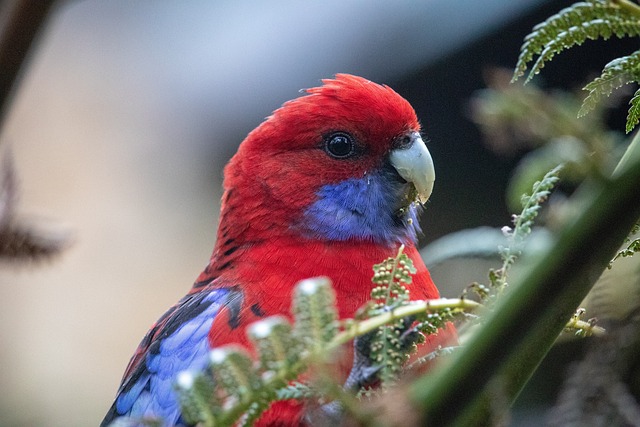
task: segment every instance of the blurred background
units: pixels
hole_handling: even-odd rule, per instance
[[[1,149],[14,155],[19,191],[18,211],[23,221],[50,231],[71,236],[71,246],[58,257],[40,263],[2,264],[0,275],[0,426],[96,426],[110,405],[129,357],[150,325],[187,290],[208,259],[215,237],[223,167],[246,134],[283,102],[339,72],[353,73],[391,86],[413,104],[422,123],[437,170],[437,185],[423,220],[424,244],[453,231],[483,225],[500,226],[510,223],[505,194],[506,184],[523,151],[499,150],[487,144],[471,118],[470,98],[485,85],[484,79],[493,67],[514,67],[523,38],[533,26],[571,2],[532,0],[464,0],[307,2],[124,0],[59,2],[33,49],[1,137]],[[611,59],[631,51],[629,41],[610,44],[593,43],[562,55],[547,67],[540,82],[543,86],[578,89]],[[486,262],[434,267],[433,274],[445,296],[455,296],[471,281],[485,278]],[[611,127],[623,130],[624,115],[611,114]],[[514,426],[527,422],[515,414]]]

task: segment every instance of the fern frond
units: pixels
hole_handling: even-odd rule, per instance
[[[508,239],[508,245],[500,250],[502,258],[504,263],[503,268],[509,268],[521,253],[524,242],[531,233],[534,223],[542,204],[546,201],[553,189],[559,181],[559,174],[563,167],[561,164],[548,171],[540,181],[536,181],[533,185],[531,194],[524,194],[521,199],[522,209],[521,213],[513,216],[512,220],[514,228],[504,227],[503,232]]]
[[[292,311],[295,321],[293,326],[282,316],[269,317],[249,326],[247,332],[258,354],[258,361],[254,362],[245,349],[233,344],[213,349],[210,355],[210,368],[200,373],[183,372],[180,376],[176,388],[183,413],[190,423],[205,426],[235,425],[248,427],[257,420],[274,400],[336,397],[348,406],[341,396],[295,381],[307,368],[309,364],[359,336],[387,326],[388,350],[383,356],[388,362],[388,379],[393,382],[398,371],[393,368],[406,360],[406,349],[395,348],[399,337],[394,328],[404,331],[406,327],[399,328],[403,318],[412,317],[432,328],[452,317],[478,308],[480,303],[467,299],[442,299],[419,301],[398,305],[396,300],[404,294],[403,287],[416,272],[409,258],[400,251],[397,257],[388,260],[379,266],[389,266],[389,281],[394,283],[389,302],[396,307],[360,321],[352,320],[348,329],[338,330],[335,294],[328,278],[303,279],[295,288]]]
[[[273,393],[268,393],[268,395],[265,395],[260,398],[256,399],[249,407],[249,408],[243,417],[241,417],[238,427],[251,427],[260,417],[268,408],[272,402],[271,399],[271,394]]]
[[[295,321],[292,335],[310,351],[321,354],[327,343],[332,340],[338,331],[338,314],[335,302],[335,293],[332,287],[330,279],[323,277],[317,277],[299,282],[294,291],[294,297],[292,310]]]
[[[371,292],[371,299],[377,303],[370,314],[377,314],[385,311],[386,309],[395,307],[409,300],[409,293],[404,285],[412,283],[412,276],[416,271],[410,258],[404,252],[404,244],[399,249],[398,255],[394,258],[389,258],[382,262],[373,266],[374,274],[372,281],[375,285]]]
[[[260,365],[264,370],[276,372],[291,366],[299,360],[300,352],[301,351],[299,343],[294,340],[292,334],[292,327],[288,320],[283,316],[271,316],[258,322],[253,323],[247,327],[247,334],[252,342],[259,355]]]
[[[640,22],[629,20],[622,21],[603,19],[595,19],[569,28],[565,31],[557,35],[555,39],[546,44],[540,53],[538,58],[532,67],[526,81],[529,81],[544,68],[545,64],[551,60],[555,55],[576,45],[582,45],[587,39],[596,40],[600,38],[607,40],[613,35],[622,38],[626,36],[640,36]]]
[[[298,399],[299,400],[307,399],[318,396],[318,391],[308,385],[308,384],[297,381],[293,381],[293,382],[278,390],[277,391],[277,399],[280,400]]]
[[[541,206],[547,199],[559,180],[559,174],[563,167],[562,163],[548,171],[540,181],[533,183],[531,195],[525,193],[521,199],[522,210],[520,214],[514,214],[512,218],[513,228],[506,226],[501,229],[507,240],[507,245],[498,247],[503,264],[500,269],[489,269],[489,279],[490,287],[474,283],[470,289],[475,291],[483,299],[494,299],[508,287],[507,277],[510,269],[521,254],[526,240],[532,232],[532,228]]]
[[[634,95],[630,101],[631,106],[628,112],[626,124],[626,133],[630,133],[640,120],[640,89],[634,93]]]
[[[222,406],[215,391],[215,383],[212,377],[208,375],[202,375],[188,371],[183,371],[178,377],[176,386],[184,420],[191,424],[196,424],[201,421],[206,425],[211,425],[216,416],[221,412]]]
[[[628,56],[618,58],[610,62],[604,67],[600,77],[598,77],[584,87],[589,93],[585,99],[578,113],[578,117],[582,117],[594,109],[598,102],[604,97],[610,96],[613,91],[626,84],[640,81],[640,50]]]
[[[221,389],[230,395],[242,397],[249,395],[254,391],[259,389],[263,383],[253,366],[253,361],[247,351],[242,347],[235,345],[228,345],[226,346],[214,349],[210,353],[210,364],[214,379]]]
[[[411,283],[412,279],[411,275],[416,273],[412,260],[403,251],[405,246],[401,246],[396,257],[387,259],[373,267],[374,273],[372,280],[374,286],[371,292],[372,299],[378,303],[371,309],[370,314],[377,314],[388,310],[392,310],[410,299],[405,285]],[[374,361],[381,366],[379,374],[382,388],[386,388],[392,384],[398,376],[408,356],[403,350],[400,337],[406,328],[403,319],[399,319],[394,322],[379,328],[376,332],[371,342],[371,356]]]
[[[545,63],[551,60],[556,54],[573,46],[582,44],[589,39],[593,40],[601,38],[607,39],[614,35],[619,38],[640,35],[640,22],[628,9],[604,0],[593,0],[588,2],[580,2],[562,10],[545,21],[535,26],[530,34],[525,38],[512,80],[513,82],[525,74],[529,64],[535,56],[539,55],[527,78],[527,82],[544,67]]]
[[[614,263],[617,259],[626,257],[630,257],[639,252],[640,252],[640,238],[636,238],[631,241],[624,249],[619,250],[610,262],[607,268],[611,269]]]
[[[382,388],[385,389],[394,383],[400,372],[404,363],[408,357],[401,349],[402,344],[400,338],[403,331],[403,321],[399,320],[392,324],[383,326],[377,330],[371,344],[371,357],[380,367],[379,376]]]
[[[556,13],[543,22],[534,26],[531,33],[525,37],[517,63],[512,81],[524,75],[528,65],[533,59],[535,55],[540,53],[546,45],[555,39],[561,33],[568,30],[571,27],[597,18],[600,9],[603,5],[598,3],[590,2],[579,2]]]

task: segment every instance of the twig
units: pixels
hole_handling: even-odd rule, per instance
[[[0,132],[6,118],[11,97],[16,81],[35,38],[43,26],[55,0],[16,0],[5,5],[3,10],[4,20],[0,33]]]

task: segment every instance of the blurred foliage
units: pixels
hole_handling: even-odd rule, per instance
[[[595,108],[587,121],[578,117],[582,99],[579,94],[558,90],[546,91],[531,83],[524,86],[509,83],[509,71],[501,69],[491,69],[486,74],[487,88],[477,92],[471,102],[471,116],[481,129],[487,146],[498,153],[505,155],[522,152],[526,153],[515,170],[507,191],[507,201],[512,210],[520,204],[520,198],[531,186],[533,182],[539,179],[549,170],[561,163],[565,164],[562,176],[564,187],[575,187],[586,177],[592,175],[605,176],[611,173],[622,155],[626,144],[623,133],[610,130],[606,124],[606,113],[611,103],[601,103]]]
[[[608,110],[618,98],[614,97],[595,106],[588,119],[578,117],[582,98],[578,94],[557,89],[544,90],[531,83],[524,86],[508,84],[508,70],[492,69],[486,74],[487,88],[477,92],[471,102],[472,118],[482,130],[487,145],[500,154],[514,154],[519,151],[526,152],[515,169],[507,190],[509,203],[513,205],[520,202],[521,194],[552,165],[564,163],[562,190],[570,192],[589,176],[605,176],[611,174],[629,143],[622,133],[608,128],[605,121]],[[602,319],[619,318],[633,311],[635,305],[640,308],[640,300],[630,297],[637,294],[636,288],[640,279],[640,261],[633,260],[616,272],[605,272],[582,305],[587,308],[588,314]],[[566,214],[562,208],[567,195],[557,194],[543,218],[542,226],[537,231],[541,238],[540,247],[551,233],[544,225],[546,220],[552,228]],[[449,258],[476,252],[475,247],[483,247],[489,236],[497,236],[498,229],[486,229],[477,239],[466,240],[464,248],[455,249],[451,244],[438,250],[439,241],[432,243],[439,252],[446,251]],[[611,261],[610,268],[616,259],[633,254],[639,250],[638,239],[629,237],[626,243]],[[499,256],[499,249],[492,252],[485,249],[484,256]],[[629,268],[629,263],[639,268]],[[631,234],[638,232],[636,226]]]
[[[396,383],[405,363],[417,350],[417,344],[424,341],[424,334],[434,334],[448,322],[468,311],[476,309],[480,304],[467,299],[445,299],[425,301],[411,301],[405,285],[410,283],[416,271],[411,260],[401,248],[396,257],[385,260],[373,267],[371,302],[363,307],[357,318],[338,322],[335,295],[330,281],[326,278],[307,279],[297,284],[294,292],[292,308],[293,324],[283,316],[271,316],[249,326],[247,332],[257,355],[257,360],[253,359],[245,349],[232,344],[212,350],[208,369],[204,372],[182,372],[175,387],[179,395],[184,419],[190,424],[208,426],[252,425],[273,401],[291,399],[320,402],[339,400],[339,404],[327,403],[309,412],[309,416],[322,420],[328,416],[349,417],[365,424],[371,417],[360,409],[356,399],[356,392],[365,391],[362,395],[371,398],[378,394],[362,389],[370,384],[379,382],[384,391]],[[325,366],[336,362],[336,352],[340,347],[356,337],[356,354],[363,345],[366,360],[358,360],[345,384],[344,391]],[[115,421],[112,425],[157,425],[162,420],[152,419],[137,420],[123,417]],[[309,379],[297,380],[312,364],[313,368]],[[445,353],[438,349],[428,360]],[[370,366],[370,370],[359,369],[361,363]],[[358,344],[358,337],[367,338]],[[322,412],[323,407],[329,415]]]
[[[10,154],[6,153],[0,161],[0,261],[12,263],[19,263],[46,260],[62,252],[70,243],[70,233],[66,230],[51,224],[44,225],[39,222],[29,221],[16,215],[16,210],[18,195],[15,172]]]
[[[640,260],[632,257],[640,248],[637,223],[618,252],[612,253],[608,264],[601,257],[607,254],[599,246],[617,241],[606,233],[617,233],[630,226],[632,220],[638,221],[637,209],[622,204],[606,213],[608,204],[624,193],[630,204],[634,197],[634,187],[625,186],[619,177],[622,171],[637,177],[640,140],[637,135],[630,144],[620,132],[608,130],[604,116],[609,105],[615,103],[614,90],[629,83],[640,82],[639,52],[612,61],[604,67],[602,74],[584,87],[589,92],[584,100],[579,95],[561,90],[545,91],[532,84],[509,86],[507,72],[493,69],[487,74],[488,88],[478,93],[471,102],[472,117],[484,132],[487,144],[499,154],[524,154],[515,171],[508,190],[508,203],[513,207],[520,201],[520,194],[554,165],[565,164],[561,175],[563,194],[556,194],[542,218],[545,236],[560,235],[557,240],[553,236],[537,247],[523,248],[536,263],[524,273],[521,283],[507,301],[524,306],[529,286],[546,291],[548,304],[566,304],[571,299],[577,304],[601,272],[602,274],[579,306],[585,307],[587,313],[608,329],[605,337],[592,340],[585,358],[572,366],[555,407],[549,414],[549,425],[560,426],[638,425],[640,419]],[[535,27],[523,44],[513,81],[526,71],[528,65],[538,54],[527,79],[527,82],[556,54],[588,39],[640,36],[640,6],[627,0],[592,0],[573,4]],[[470,425],[472,421],[489,426],[492,422],[504,422],[504,415],[523,383],[519,377],[529,368],[514,368],[514,364],[527,364],[524,348],[529,348],[529,358],[544,357],[545,352],[534,346],[550,345],[551,341],[540,335],[534,339],[536,325],[525,328],[530,331],[529,337],[518,338],[520,350],[514,350],[515,343],[503,350],[510,353],[502,368],[493,368],[481,398],[475,395],[463,404],[455,403],[455,395],[445,387],[452,387],[451,370],[443,372],[433,383],[420,382],[428,390],[415,392],[427,406],[426,418],[446,424]],[[444,238],[433,246],[445,251],[449,258],[489,253],[481,235],[496,236],[497,230],[473,230],[473,238],[462,249],[462,239]],[[508,323],[519,321],[508,313],[508,303],[504,303],[486,324],[495,330],[484,329],[471,338],[469,346],[492,345],[500,327],[506,332],[516,328]],[[472,371],[485,356],[465,353],[456,358],[458,377],[467,384],[479,376]],[[632,98],[625,131],[630,132],[640,119],[640,90]],[[583,259],[575,258],[565,250],[574,242],[574,257],[581,253],[583,258],[594,255],[584,252],[585,245],[601,254],[593,258],[594,264],[582,263]],[[564,296],[559,299],[553,296],[557,292],[540,281],[538,275],[568,289],[560,291]],[[550,328],[553,320],[541,312],[535,315]],[[474,283],[471,288],[489,294],[492,288]],[[552,266],[555,256],[566,257],[565,265]],[[499,283],[500,275],[490,272],[490,283]],[[585,313],[584,307],[577,310],[572,319],[580,319]],[[609,215],[609,221],[594,213],[592,218],[587,210],[599,211],[601,215]],[[505,263],[505,250],[494,251]],[[594,265],[610,266],[604,271]],[[603,184],[608,189],[597,194]],[[447,257],[435,256],[439,263]],[[577,227],[574,234],[566,228]],[[592,271],[587,275],[579,269]],[[446,412],[456,409],[455,415]]]
[[[423,418],[443,424],[484,424],[504,419],[504,413],[568,320],[581,331],[594,330],[593,323],[581,321],[582,309],[571,317],[572,305],[590,287],[607,263],[603,262],[639,215],[633,192],[638,177],[640,142],[634,141],[622,158],[623,137],[604,126],[605,99],[625,84],[640,81],[640,54],[636,52],[608,63],[600,76],[585,86],[589,96],[583,101],[566,92],[547,93],[533,86],[508,86],[504,74],[496,70],[490,78],[489,89],[479,94],[473,104],[473,116],[487,134],[490,145],[500,152],[528,151],[515,173],[509,191],[512,209],[522,202],[523,211],[514,218],[514,228],[501,230],[507,243],[494,252],[501,257],[503,267],[489,273],[489,286],[474,286],[481,298],[501,297],[467,347],[453,354],[452,364],[399,390],[412,399],[413,407]],[[245,350],[232,346],[215,349],[210,356],[210,369],[204,373],[182,373],[177,384],[186,421],[203,425],[250,425],[274,400],[315,397],[341,399],[343,410],[360,422],[382,423],[362,414],[339,389],[293,381],[313,362],[322,365],[336,347],[370,333],[371,353],[385,385],[396,383],[401,367],[416,347],[402,342],[408,332],[433,333],[454,316],[479,305],[467,299],[410,302],[404,286],[415,270],[401,253],[375,267],[372,304],[363,308],[359,318],[338,324],[331,285],[325,278],[300,282],[295,293],[292,325],[283,317],[273,317],[253,325],[248,331],[259,356],[255,362]],[[632,236],[612,269],[604,274],[584,303],[610,327],[608,337],[594,341],[591,351],[571,372],[554,412],[555,425],[634,425],[640,417],[637,397],[640,391],[639,332],[640,295],[638,257],[627,257],[638,251],[638,239]],[[557,54],[588,39],[640,36],[640,6],[627,0],[591,0],[568,7],[534,28],[524,42],[514,78],[523,75],[536,55],[528,81]],[[50,236],[15,219],[16,184],[11,165],[5,161],[0,178],[0,258],[35,259],[60,251],[67,240]],[[549,228],[560,237],[531,252],[540,257],[517,284],[507,283],[507,272],[527,247],[522,243],[532,232],[532,222],[557,180],[559,164],[563,164],[562,181],[571,185],[566,198],[559,198],[546,218]],[[640,119],[640,90],[631,99],[626,128],[629,133]],[[626,158],[630,166],[616,173]],[[576,119],[590,112],[589,121]],[[520,199],[533,186],[533,195]],[[460,256],[460,252],[448,250],[449,256]],[[486,246],[474,252],[487,254]]]
[[[528,82],[557,54],[574,46],[583,44],[586,40],[607,39],[614,35],[619,38],[628,37],[636,37],[640,35],[640,6],[628,0],[591,0],[584,2],[578,2],[566,8],[534,27],[531,33],[525,38],[513,77],[513,81],[524,75],[531,61],[534,61],[526,80]],[[589,91],[589,95],[583,102],[579,115],[583,116],[596,107],[600,98],[609,96],[612,91],[628,83],[640,81],[640,50],[628,56],[616,59],[605,66],[602,75],[587,85],[584,89]],[[627,117],[626,132],[631,132],[640,119],[640,90],[635,93],[630,102],[631,106]]]

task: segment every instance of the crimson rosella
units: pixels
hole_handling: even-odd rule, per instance
[[[390,88],[353,75],[339,74],[333,79],[323,80],[322,86],[306,90],[306,95],[287,102],[247,136],[225,169],[222,204],[216,244],[210,261],[186,296],[164,314],[146,335],[128,365],[114,403],[103,421],[103,427],[122,415],[136,419],[157,418],[165,425],[184,425],[174,387],[179,371],[205,369],[211,348],[231,343],[249,346],[244,329],[253,322],[274,314],[289,315],[293,287],[301,279],[327,275],[334,284],[339,318],[349,318],[370,298],[372,265],[397,254],[400,244],[418,270],[409,289],[412,299],[434,299],[440,296],[415,247],[416,235],[420,231],[417,217],[419,204],[412,203],[416,197],[424,203],[431,193],[435,178],[432,159],[420,135],[420,125],[410,104]],[[274,403],[259,421],[258,426],[303,424],[303,407],[292,401]],[[427,347],[436,345],[428,340]]]

